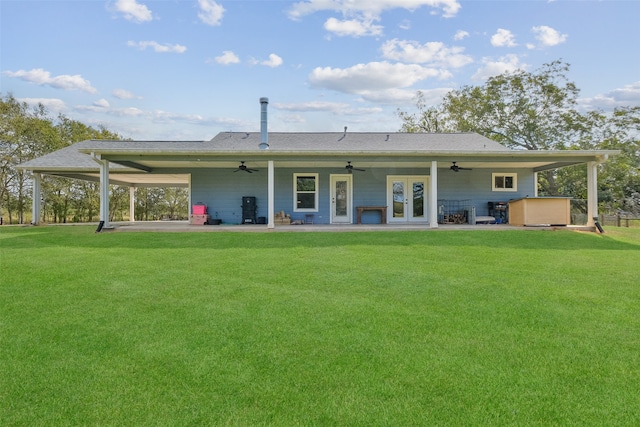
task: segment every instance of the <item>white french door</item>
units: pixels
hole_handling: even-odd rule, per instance
[[[331,175],[330,179],[331,183],[331,223],[352,223],[353,210],[352,205],[352,175]]]
[[[412,222],[428,222],[427,202],[428,176],[387,176],[387,203],[388,207],[387,214],[389,223]]]

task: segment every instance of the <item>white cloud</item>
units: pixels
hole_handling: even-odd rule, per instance
[[[120,99],[132,99],[136,98],[139,99],[141,98],[134,95],[134,94],[129,91],[122,89],[116,89],[112,91],[112,95],[117,98]]]
[[[466,31],[462,30],[458,30],[454,36],[454,40],[458,41],[461,40],[462,40],[470,36],[470,34]]]
[[[364,100],[378,104],[384,104],[391,105],[395,107],[399,105],[415,105],[412,101],[415,98],[416,90],[408,89],[390,88],[392,89],[379,90],[362,92],[360,94]]]
[[[268,60],[260,61],[254,60],[253,63],[270,67],[275,68],[283,64],[283,61],[281,57],[273,53],[269,55],[269,59]]]
[[[295,112],[342,112],[350,107],[348,103],[329,102],[313,101],[312,102],[300,103],[274,103],[273,107],[279,110]]]
[[[74,107],[74,110],[82,112],[86,112],[103,113],[113,116],[120,117],[142,117],[146,115],[144,111],[134,107],[118,108],[111,108],[98,105],[94,102],[92,106],[80,105]]]
[[[224,65],[235,64],[240,62],[239,58],[234,52],[230,51],[223,51],[223,54],[214,58],[215,62]]]
[[[633,106],[640,106],[640,81],[627,85],[623,87],[614,89],[604,94],[600,94],[590,98],[582,98],[578,100],[578,104],[585,110],[603,109],[608,110],[618,107]]]
[[[429,78],[438,78],[449,77],[448,73],[432,68],[428,68],[415,64],[393,64],[386,62],[374,62],[366,64],[360,64],[345,69],[325,67],[319,67],[313,70],[309,77],[309,81],[313,87],[323,88],[345,93],[356,94],[364,96],[374,96],[375,92],[393,89],[407,88],[420,81]]]
[[[622,88],[615,89],[607,94],[614,99],[621,101],[629,101],[633,103],[640,104],[640,81],[627,85]]]
[[[381,35],[383,31],[383,26],[373,24],[380,20],[381,15],[384,11],[394,9],[404,9],[412,11],[424,6],[441,9],[444,17],[454,17],[461,7],[457,0],[334,0],[308,0],[294,3],[288,11],[289,19],[298,20],[307,15],[323,11],[333,11],[341,14],[344,19],[340,20],[334,17],[328,19],[323,26],[326,30],[340,36],[352,36],[356,37]],[[401,27],[409,28],[405,21]]]
[[[99,108],[103,108],[105,109],[110,107],[110,103],[105,99],[103,98],[94,102],[93,105]]]
[[[446,94],[455,89],[453,88],[449,88],[443,87],[445,88],[425,89],[420,91],[422,94],[421,102],[426,106],[440,104],[443,100]],[[414,93],[414,98],[412,98],[412,102],[415,106],[416,97],[415,99],[415,91]]]
[[[496,62],[488,58],[483,58],[484,66],[478,70],[471,78],[475,81],[481,80],[485,80],[491,77],[499,75],[506,72],[513,72],[520,69],[525,71],[526,67],[526,64],[521,64],[519,58],[515,55],[506,55],[505,57],[499,58]]]
[[[197,0],[201,11],[197,14],[201,21],[208,25],[215,26],[219,26],[223,17],[225,10],[220,4],[213,0]]]
[[[366,115],[379,113],[384,110],[379,107],[367,107],[353,108],[350,104],[346,103],[331,102],[311,101],[313,102],[293,103],[288,104],[284,103],[277,103],[273,105],[277,110],[292,112],[327,112],[336,115]],[[292,116],[296,118],[300,116]]]
[[[153,19],[152,12],[145,5],[137,3],[137,0],[116,0],[115,7],[116,11],[122,13],[127,20],[139,23],[144,22],[150,21]]]
[[[554,46],[563,43],[567,40],[568,36],[567,34],[562,34],[556,30],[550,27],[546,26],[536,26],[538,27],[533,27],[531,31],[534,33],[536,39],[545,47],[550,46]],[[532,45],[528,45],[528,47],[532,48]]]
[[[98,91],[90,85],[92,84],[80,75],[67,75],[51,76],[50,72],[40,68],[38,69],[33,69],[28,71],[24,70],[20,70],[15,72],[7,71],[2,73],[10,77],[15,77],[25,81],[39,85],[44,85],[53,87],[58,89],[71,90],[79,90],[90,93],[95,93]]]
[[[154,41],[139,41],[141,42],[128,41],[127,44],[128,46],[137,48],[140,50],[145,50],[148,48],[152,48],[155,52],[160,53],[184,53],[187,49],[185,46],[177,44],[173,45],[169,44],[165,44],[163,45]]]
[[[288,13],[290,18],[296,20],[311,14],[322,11],[333,11],[341,13],[344,16],[367,16],[371,18],[378,17],[386,10],[401,8],[413,11],[424,6],[431,7],[435,9],[441,9],[444,17],[451,17],[455,16],[461,7],[457,0],[351,0],[309,0],[297,2],[293,4]]]
[[[59,113],[68,110],[65,102],[59,99],[51,98],[18,98],[17,100],[20,102],[24,102],[30,105],[35,106],[41,104],[46,107],[50,111]]]
[[[384,58],[399,61],[411,63],[428,63],[434,66],[449,68],[458,68],[473,62],[471,57],[463,54],[465,48],[459,47],[446,47],[442,42],[429,42],[422,45],[415,41],[407,41],[394,39],[384,43],[381,48]]]
[[[499,28],[495,34],[491,38],[491,44],[496,47],[514,47],[518,45],[515,41],[515,37],[511,31],[505,29]]]
[[[403,30],[407,30],[411,29],[411,22],[407,20],[403,20],[399,25],[399,28]]]
[[[360,20],[356,19],[344,20],[339,20],[332,17],[325,22],[324,27],[326,30],[339,36],[351,36],[355,37],[368,36],[377,36],[382,34],[383,27],[379,25],[374,25],[372,20]]]

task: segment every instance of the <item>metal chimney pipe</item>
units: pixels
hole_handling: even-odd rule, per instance
[[[264,97],[260,98],[261,110],[261,142],[258,147],[263,150],[269,149],[268,138],[267,116],[268,98]]]

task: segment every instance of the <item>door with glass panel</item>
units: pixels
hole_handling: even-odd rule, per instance
[[[427,197],[426,191],[428,183],[428,176],[389,176],[387,179],[387,219],[389,223],[412,222],[427,222],[428,218],[426,201]]]
[[[352,175],[331,175],[331,223],[352,223],[353,208],[352,207]]]

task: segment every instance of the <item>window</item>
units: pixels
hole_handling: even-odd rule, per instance
[[[318,212],[318,174],[294,174],[294,212]]]
[[[517,191],[517,174],[513,173],[492,173],[492,191],[508,191],[513,192]]]

